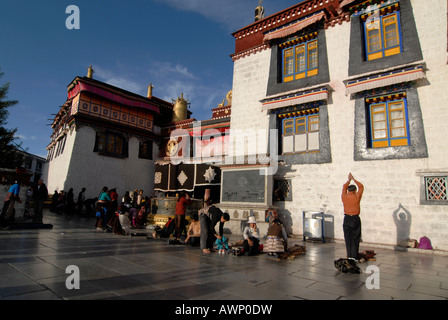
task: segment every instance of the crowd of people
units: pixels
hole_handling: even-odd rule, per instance
[[[261,245],[260,231],[257,226],[257,222],[254,216],[250,216],[244,229],[242,240],[232,244],[228,244],[228,239],[224,235],[224,224],[230,220],[229,214],[222,211],[209,200],[205,200],[204,207],[197,212],[191,215],[191,221],[187,230],[185,227],[186,222],[185,218],[187,206],[191,204],[191,200],[188,194],[180,193],[178,196],[174,219],[169,218],[169,220],[163,228],[158,228],[153,234],[153,238],[168,238],[174,234],[174,239],[168,242],[172,244],[177,244],[184,243],[199,247],[206,254],[213,252],[217,252],[220,254],[233,253],[238,256],[245,255],[251,256],[259,254],[261,252],[266,252],[270,255],[277,255],[286,251],[287,247],[287,235],[284,227],[278,218],[272,219],[267,234],[267,240],[265,246]],[[185,234],[184,241],[182,239],[182,234]],[[235,250],[230,250],[232,246]]]
[[[101,191],[96,202],[95,211],[96,222],[95,227],[99,230],[112,231],[118,234],[128,234],[131,227],[132,228],[144,228],[147,222],[147,216],[151,209],[151,202],[149,197],[143,195],[143,190],[135,190],[132,192],[126,191],[123,197],[120,200],[116,188],[109,189],[105,186]]]
[[[217,252],[223,254],[232,252],[236,255],[257,255],[262,251],[272,255],[278,254],[285,251],[287,247],[287,234],[279,219],[273,219],[267,233],[267,238],[264,248],[260,241],[260,232],[257,226],[254,216],[250,216],[245,227],[242,240],[229,245],[228,238],[224,236],[224,224],[230,220],[229,214],[222,211],[209,200],[205,200],[204,207],[191,215],[189,225],[186,219],[187,207],[193,203],[188,193],[180,192],[177,197],[174,219],[168,217],[168,222],[162,227],[156,226],[151,238],[168,238],[170,244],[188,244],[199,248],[205,253]],[[78,214],[96,218],[94,227],[98,230],[113,232],[120,235],[130,235],[132,229],[145,228],[147,223],[147,217],[151,210],[151,202],[149,197],[145,197],[142,190],[132,192],[126,191],[123,197],[119,198],[116,188],[109,189],[106,185],[94,199],[85,199],[86,188],[82,188],[78,195],[77,201],[74,200],[74,195],[72,187],[67,193],[63,191],[55,192],[52,198],[51,210],[57,213],[62,213],[67,215]],[[239,248],[231,251],[231,248]]]
[[[126,191],[123,197],[119,198],[116,188],[109,189],[105,185],[96,197],[92,198],[86,198],[86,187],[82,188],[75,201],[74,188],[70,188],[68,192],[55,190],[51,200],[50,211],[68,216],[75,215],[92,218],[96,218],[94,227],[99,230],[110,231],[117,231],[117,222],[119,219],[119,213],[125,214],[130,221],[129,225],[136,228],[145,226],[147,215],[150,211],[151,202],[149,197],[143,195],[143,190]],[[120,228],[120,233],[124,232]],[[123,222],[124,226],[127,223]]]
[[[64,190],[54,192],[52,197],[50,210],[60,214],[71,215],[76,214],[88,216],[96,216],[95,229],[112,232],[122,235],[130,234],[131,228],[145,228],[147,221],[147,217],[151,210],[151,202],[148,196],[143,196],[143,190],[131,192],[127,191],[120,200],[116,188],[109,189],[105,185],[96,198],[90,199],[85,198],[86,188],[82,188],[75,202],[73,187],[66,194]],[[230,253],[230,247],[227,239],[224,235],[224,224],[230,220],[229,214],[222,211],[209,200],[205,201],[203,208],[191,215],[191,220],[187,230],[186,210],[193,202],[187,193],[179,193],[177,200],[174,219],[170,219],[163,228],[156,228],[153,234],[153,238],[168,238],[175,236],[168,242],[174,244],[183,243],[198,247],[205,253],[217,252],[221,254]],[[270,255],[285,252],[287,247],[287,236],[284,228],[278,219],[273,220],[267,232],[267,240],[265,248],[260,243],[260,233],[254,216],[250,216],[243,232],[243,240],[232,245],[232,247],[243,247],[232,252],[237,255],[257,255],[261,251],[266,252]],[[42,221],[42,214],[44,203],[47,199],[48,191],[43,181],[39,180],[37,184],[31,188],[34,204],[34,221]],[[11,201],[21,201],[18,195],[20,186],[16,183],[10,188],[9,197],[4,204],[3,213],[6,213]],[[2,213],[1,222],[5,220]]]
[[[177,199],[174,219],[170,219],[163,228],[156,228],[153,234],[153,238],[170,238],[169,243],[176,244],[183,243],[199,247],[203,253],[217,252],[221,254],[230,253],[230,247],[239,248],[232,252],[238,256],[245,255],[256,255],[263,251],[272,256],[286,251],[287,245],[287,235],[279,219],[273,219],[267,233],[267,239],[264,249],[260,242],[260,232],[254,216],[250,216],[244,229],[242,240],[229,246],[228,240],[224,235],[224,224],[230,220],[229,214],[222,211],[209,200],[205,200],[204,207],[192,215],[187,229],[186,211],[188,206],[192,204],[190,196],[185,193],[179,193]],[[75,202],[74,191],[71,187],[67,193],[63,190],[55,191],[51,199],[51,211],[69,216],[76,214],[88,217],[96,217],[95,229],[112,232],[122,235],[130,234],[131,228],[145,228],[148,215],[151,211],[151,202],[148,196],[144,197],[143,190],[126,191],[120,200],[116,188],[109,189],[105,185],[96,198],[86,199],[86,188],[82,188]],[[43,181],[39,180],[37,184],[31,188],[34,202],[34,221],[42,221],[42,214],[44,203],[47,199],[48,191]],[[17,184],[10,189],[11,201],[21,201],[18,196]],[[10,204],[5,202],[4,207]],[[3,212],[8,211],[4,208]],[[1,221],[4,221],[3,215]]]

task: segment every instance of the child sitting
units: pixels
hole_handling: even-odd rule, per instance
[[[219,254],[225,254],[228,252],[229,252],[228,240],[226,237],[222,236],[221,239],[217,239],[215,242],[216,246],[217,244],[217,249]]]

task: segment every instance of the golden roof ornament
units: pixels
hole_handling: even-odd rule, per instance
[[[257,21],[263,19],[265,17],[265,13],[264,8],[262,5],[263,0],[259,0],[259,3],[255,10],[255,21]]]
[[[151,82],[149,86],[148,85],[147,98],[151,98],[152,97],[152,93],[154,86],[152,84]]]
[[[93,78],[94,68],[93,70],[92,65],[90,65],[88,69],[86,70],[88,70],[87,77],[88,78],[92,79]]]
[[[222,100],[222,104],[221,102],[218,106],[219,109],[219,107],[223,107],[227,105],[228,106],[232,104],[232,90],[230,90],[226,95],[225,99]]]

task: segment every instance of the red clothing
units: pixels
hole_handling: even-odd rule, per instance
[[[192,202],[192,200],[190,199],[186,199],[183,195],[178,201],[176,205],[175,214],[176,215],[185,215],[187,205],[191,204]]]
[[[354,182],[358,185],[358,190],[355,192],[348,192],[347,190],[350,183],[350,181],[348,181],[343,185],[342,196],[342,200],[344,208],[344,213],[347,215],[359,215],[360,213],[360,203],[364,189],[364,187],[360,182],[356,181]]]

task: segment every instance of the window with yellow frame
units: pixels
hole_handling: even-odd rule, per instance
[[[283,82],[287,82],[313,76],[318,74],[318,48],[317,31],[315,33],[300,37],[282,44],[280,46],[282,49],[282,66],[283,72],[282,76]]]
[[[292,116],[285,117],[282,121],[282,154],[298,153],[319,152],[319,118],[318,109],[314,109],[301,112],[299,112]]]
[[[362,16],[364,23],[365,46],[366,50],[366,59],[369,61],[401,53],[402,51],[402,45],[400,21],[400,14],[398,10],[391,13],[386,9],[374,12],[369,15]]]
[[[381,98],[379,102],[374,102],[369,105],[370,119],[371,147],[376,148],[398,146],[405,146],[410,145],[410,141],[408,120],[407,103],[405,98],[394,100],[388,100]]]

